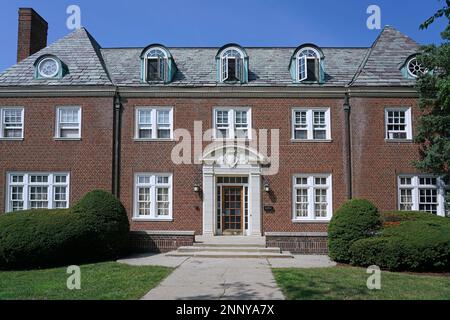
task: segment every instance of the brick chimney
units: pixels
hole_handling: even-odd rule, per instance
[[[47,39],[48,23],[35,11],[31,8],[19,8],[18,33],[17,63],[31,55],[46,47],[47,45]]]

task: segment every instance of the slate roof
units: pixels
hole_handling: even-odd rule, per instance
[[[151,85],[140,81],[140,54],[144,48],[101,48],[85,28],[83,28],[72,33],[0,74],[0,86],[69,85],[97,85],[138,86],[147,87]],[[345,86],[351,84],[355,86],[394,85],[413,86],[415,81],[403,78],[400,68],[407,58],[420,49],[418,44],[392,27],[386,26],[370,48],[321,48],[324,54],[325,83],[321,86]],[[249,58],[249,83],[241,86],[319,86],[318,84],[293,83],[288,68],[291,57],[296,48],[277,47],[246,47]],[[231,86],[228,84],[218,84],[216,80],[216,66],[215,57],[219,48],[178,48],[169,48],[178,69],[172,83],[164,85],[189,87],[200,86]],[[58,57],[68,66],[69,74],[61,79],[34,80],[34,61],[44,54],[52,54]]]
[[[113,85],[104,66],[103,58],[100,54],[100,47],[93,37],[88,33],[86,29],[82,28],[71,33],[47,47],[18,63],[0,74],[0,86],[23,86],[46,85],[50,86],[83,85],[96,86]],[[51,54],[57,57],[68,66],[69,73],[61,79],[35,79],[34,62],[44,54]]]

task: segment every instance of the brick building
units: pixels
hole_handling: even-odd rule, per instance
[[[117,195],[127,209],[132,229],[161,237],[175,237],[192,233],[208,235],[235,234],[303,239],[326,236],[327,225],[335,209],[349,198],[368,198],[382,210],[424,210],[443,216],[445,187],[439,179],[416,171],[410,162],[419,157],[419,147],[412,141],[419,113],[414,85],[418,73],[423,71],[415,58],[419,45],[392,27],[386,26],[370,48],[320,47],[313,44],[303,44],[296,48],[264,47],[244,48],[237,44],[228,44],[220,48],[188,47],[168,48],[158,43],[142,48],[104,48],[82,27],[47,47],[47,23],[34,10],[23,8],[19,12],[18,63],[0,74],[0,213],[25,209],[68,207],[91,189],[105,189]],[[188,146],[179,151],[181,142]],[[267,134],[267,149],[263,145]]]

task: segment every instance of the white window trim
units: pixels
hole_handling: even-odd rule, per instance
[[[24,107],[8,106],[0,107],[0,140],[23,140],[24,138],[24,125],[25,121],[24,116]],[[4,114],[5,110],[21,110],[21,120],[22,118],[21,127],[21,137],[4,137],[4,122],[3,124],[4,118]]]
[[[147,106],[140,106],[135,108],[135,128],[134,139],[140,141],[172,141],[174,140],[173,127],[174,127],[173,122],[173,107],[165,107],[157,106],[153,107]],[[139,112],[142,110],[151,111],[151,122],[152,138],[139,138]],[[158,126],[157,125],[157,111],[169,111],[170,131],[170,138],[158,138],[157,135]]]
[[[411,107],[386,107],[384,112],[385,114],[385,138],[386,140],[395,141],[409,141],[413,139],[412,128],[412,120]],[[388,112],[390,112],[391,111],[401,111],[405,112],[406,130],[406,135],[407,135],[406,139],[390,138],[389,139],[388,122]]]
[[[333,212],[332,193],[333,193],[332,184],[332,174],[294,174],[292,180],[292,222],[330,222]],[[314,189],[327,189],[327,217],[315,217],[314,210],[315,198]],[[296,189],[303,189],[308,188],[308,217],[296,217]],[[327,178],[327,184],[319,186],[315,184],[314,178]],[[296,185],[296,178],[307,178],[307,185]]]
[[[315,49],[311,47],[304,47],[297,53],[296,58],[296,65],[297,63],[296,72],[296,78],[297,82],[301,82],[306,80],[308,77],[307,61],[310,59],[318,60],[317,62],[320,66],[321,58],[319,52]],[[305,64],[305,76],[302,78],[300,78],[300,60],[303,59]],[[300,55],[306,50],[310,50],[314,52],[317,56],[315,58],[311,57],[303,56]],[[319,79],[316,80],[319,81]]]
[[[135,173],[134,178],[133,217],[133,220],[138,221],[173,221],[173,175],[170,173]],[[156,213],[157,209],[156,196],[156,187],[161,186],[169,188],[169,216],[157,216]],[[151,207],[150,208],[150,216],[139,216],[138,197],[139,194],[138,189],[140,187],[146,187],[150,188]],[[169,177],[169,184],[158,184],[154,181],[157,176],[160,177]],[[139,184],[138,178],[144,176],[150,178],[150,184]]]
[[[227,47],[221,52],[220,57],[220,73],[219,71],[220,77],[220,81],[221,83],[225,82],[228,78],[229,77],[228,70],[228,60],[231,59],[241,59],[242,63],[243,64],[244,58],[244,53],[239,48],[235,47]],[[238,52],[241,56],[239,58],[235,57],[229,57],[224,55],[230,50],[234,50]],[[240,79],[241,82],[244,79]],[[242,66],[243,69],[243,65],[242,64]]]
[[[30,210],[29,203],[29,186],[43,186],[48,187],[48,200],[49,205],[47,209],[56,209],[53,207],[54,197],[54,187],[62,186],[66,186],[66,208],[70,207],[70,172],[51,172],[53,173],[45,172],[7,172],[6,177],[6,204],[5,208],[7,213],[13,212],[10,204],[11,200],[11,186],[23,186],[23,201],[24,203],[23,210]],[[33,175],[48,175],[48,182],[44,183],[31,183],[28,178]],[[59,176],[57,175],[62,175],[66,176],[66,182],[61,184],[54,182],[54,176]],[[16,175],[23,175],[23,182],[19,183],[15,183],[11,182],[11,176]],[[58,209],[64,209],[62,208],[55,208]]]
[[[215,107],[213,110],[213,139],[216,140],[240,140],[238,141],[245,140],[252,140],[252,113],[250,107]],[[236,111],[247,111],[247,122],[248,138],[235,138],[235,131],[236,126],[235,117]],[[228,112],[229,128],[229,134],[227,138],[222,138],[217,136],[217,123],[216,112],[218,111],[224,111]]]
[[[322,107],[324,108],[293,108],[291,115],[291,139],[294,141],[318,141],[316,142],[325,141],[331,141],[331,114],[330,108]],[[326,139],[314,139],[313,116],[315,111],[321,111],[325,112],[326,132]],[[295,116],[296,112],[307,112],[307,139],[301,139],[295,138]]]
[[[411,174],[403,174],[397,176],[397,207],[400,211],[401,199],[401,189],[408,189],[412,190],[412,211],[419,211],[419,189],[437,189],[437,216],[445,216],[445,197],[446,187],[442,179],[432,175],[428,174],[421,174],[417,175]],[[437,182],[437,185],[420,185],[419,178],[436,178]],[[401,178],[411,178],[411,185],[401,185],[400,182]]]
[[[55,136],[54,138],[57,140],[81,140],[82,134],[81,135],[82,129],[82,107],[80,106],[57,106],[56,109]],[[61,137],[61,126],[60,111],[65,109],[77,109],[78,111],[78,119],[79,117],[78,127],[73,127],[73,129],[77,129],[78,133],[77,137]]]

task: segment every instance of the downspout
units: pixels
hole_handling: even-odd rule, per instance
[[[346,189],[347,199],[352,199],[352,157],[351,138],[350,115],[351,110],[350,103],[350,99],[348,94],[346,92],[343,106],[344,114],[344,149],[346,164]]]
[[[113,125],[114,129],[113,136],[113,164],[112,181],[113,183],[112,188],[112,192],[118,199],[120,196],[120,165],[121,133],[121,118],[122,108],[120,96],[117,91],[114,100],[114,104],[113,109],[114,107]]]

